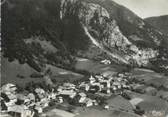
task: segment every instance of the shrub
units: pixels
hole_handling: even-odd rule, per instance
[[[134,112],[139,115],[141,115],[145,114],[145,111],[143,110],[138,106],[137,105],[135,110],[134,108]]]

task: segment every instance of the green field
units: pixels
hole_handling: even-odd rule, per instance
[[[32,78],[29,76],[33,73],[38,73],[35,70],[28,65],[26,64],[22,64],[22,65],[17,62],[19,61],[8,62],[8,60],[4,58],[2,58],[1,61],[2,61],[2,65],[3,67],[1,69],[1,84],[10,83],[19,84],[17,85],[23,86],[27,83],[32,81],[35,82],[41,82],[44,80],[41,78]],[[49,65],[46,66],[51,69],[52,73],[51,77],[54,79],[55,79],[59,81],[63,81],[69,79],[67,80],[71,79],[69,80],[74,80],[78,79],[83,78],[83,75],[78,74],[71,71],[70,71],[56,67]],[[23,76],[22,78],[18,77],[18,75]]]

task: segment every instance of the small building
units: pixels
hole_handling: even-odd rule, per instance
[[[111,61],[106,59],[105,59],[100,62],[106,65],[112,64],[111,63]]]
[[[90,87],[90,85],[85,83],[81,83],[79,86],[80,89],[87,91],[89,91]]]
[[[75,89],[76,86],[74,84],[70,83],[65,83],[64,82],[63,87],[71,89]]]
[[[79,103],[84,103],[84,102],[86,99],[87,98],[85,93],[79,93],[80,99],[79,98]]]
[[[58,102],[61,103],[65,102],[63,101],[63,97],[59,96],[58,98]]]
[[[44,94],[46,92],[41,88],[36,88],[35,91],[37,94]]]
[[[93,100],[89,99],[91,98],[86,98],[84,104],[85,102],[86,107],[94,106],[93,105]]]
[[[96,85],[91,85],[93,86],[90,86],[89,92],[94,93],[98,92],[100,89],[100,87]]]
[[[94,77],[91,75],[89,79],[90,80],[90,84],[92,84],[96,81]]]
[[[60,95],[64,95],[67,96],[71,98],[74,98],[75,97],[77,93],[75,91],[71,90],[63,90],[57,93]]]
[[[16,85],[9,83],[7,84],[6,84],[1,87],[1,92],[5,92],[3,93],[10,92],[15,92],[17,89]]]

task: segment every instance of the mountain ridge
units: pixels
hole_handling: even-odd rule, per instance
[[[39,1],[27,0],[21,1],[12,1],[3,5],[2,8],[7,12],[2,14],[4,20],[3,29],[5,33],[2,35],[4,39],[2,43],[2,49],[5,57],[7,57],[12,61],[17,58],[22,63],[27,63],[39,70],[39,71],[48,63],[59,66],[69,66],[73,67],[72,63],[76,62],[74,57],[79,56],[86,58],[99,60],[104,59],[110,59],[115,62],[119,64],[127,64],[133,66],[140,66],[147,67],[150,62],[150,59],[157,58],[159,51],[158,47],[159,47],[163,40],[166,40],[164,36],[155,29],[140,18],[131,11],[124,7],[110,0],[61,0],[55,1],[53,0],[49,1],[45,0]],[[45,42],[56,48],[57,51],[52,51],[48,48],[44,48],[40,40],[46,40]],[[26,40],[39,37],[42,39],[33,39],[39,41],[33,41],[30,43],[26,43]],[[96,43],[92,43],[94,39]],[[160,46],[163,48],[166,46]],[[9,7],[12,5],[14,7]]]
[[[146,18],[144,20],[156,28],[163,33],[167,35],[168,35],[168,27],[167,29],[168,25],[168,15],[163,15],[161,16],[157,16]]]

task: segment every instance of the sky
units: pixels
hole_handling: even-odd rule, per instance
[[[134,12],[136,14],[142,18],[150,17],[153,16],[168,15],[168,0],[112,0],[128,8]]]

